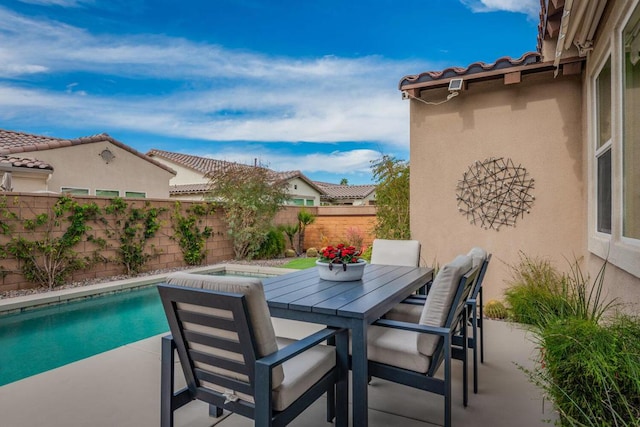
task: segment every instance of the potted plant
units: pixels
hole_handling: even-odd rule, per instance
[[[363,274],[366,261],[360,258],[360,252],[353,246],[347,246],[343,244],[339,244],[336,246],[328,246],[322,249],[319,254],[319,258],[316,262],[320,278],[325,280],[340,281],[352,281],[361,280]]]

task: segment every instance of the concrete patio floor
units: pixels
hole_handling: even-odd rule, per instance
[[[0,425],[7,427],[37,426],[66,427],[148,427],[159,426],[160,336],[155,336],[57,369],[0,387]],[[479,367],[480,384],[478,394],[473,394],[471,388],[471,374],[469,406],[465,409],[462,404],[461,370],[459,362],[453,361],[453,425],[469,427],[482,426],[505,426],[530,427],[548,425],[544,420],[555,419],[550,402],[544,402],[540,393],[517,366],[532,367],[531,358],[534,354],[534,345],[526,336],[525,332],[509,323],[489,320],[485,322],[485,363]],[[369,386],[369,426],[381,426],[425,427],[443,425],[443,397],[376,379]],[[208,417],[206,404],[194,402],[176,411],[176,427],[205,427],[216,425],[223,427],[252,426],[252,421],[234,414],[226,414],[219,420]],[[322,398],[296,419],[292,425],[308,427],[332,425],[325,422],[325,402]],[[318,326],[274,319],[274,325],[279,335],[297,338],[314,331]]]

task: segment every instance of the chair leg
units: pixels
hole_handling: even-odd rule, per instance
[[[467,408],[468,402],[468,345],[468,338],[467,325],[465,321],[462,330],[462,334],[463,350],[462,354],[463,370],[463,406]],[[464,320],[466,320],[468,317],[467,311],[469,309],[465,306]]]
[[[175,345],[171,337],[166,336],[162,338],[161,363],[161,417],[161,427],[173,427],[173,414],[172,403],[174,384],[174,351]]]
[[[209,405],[209,416],[217,418],[221,417],[223,414],[223,408],[215,406],[216,405]]]
[[[483,294],[482,287],[480,287],[479,294],[479,320],[480,338],[479,343],[480,341],[480,359],[481,363],[484,363],[484,341],[483,332],[484,328],[483,321]]]
[[[475,395],[478,391],[478,335],[478,324],[477,311],[475,305],[472,308],[473,311],[472,316],[472,330],[473,352],[473,389]]]

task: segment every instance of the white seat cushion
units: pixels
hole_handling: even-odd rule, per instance
[[[419,352],[417,347],[418,333],[414,332],[391,328],[376,326],[370,326],[368,329],[367,342],[368,360],[386,364],[410,370],[417,372],[426,373],[431,362],[431,358],[424,355]]]
[[[471,257],[464,255],[460,255],[440,269],[432,285],[428,295],[419,320],[419,324],[430,326],[441,327],[445,325],[447,318],[461,278],[472,268],[472,261]],[[418,338],[418,348],[420,352],[426,356],[432,356],[439,340],[439,336],[428,334],[420,334]]]
[[[487,258],[488,254],[487,251],[480,247],[474,247],[466,254],[472,258],[473,266],[473,267],[477,267],[481,265]]]
[[[273,389],[273,409],[280,411],[284,410],[335,366],[335,346],[317,345],[295,357],[287,361],[282,365],[284,370],[284,380],[277,388]],[[278,348],[282,348],[296,341],[294,340],[277,337]]]
[[[420,255],[421,246],[419,241],[415,240],[400,240],[374,239],[372,247],[371,264],[380,264],[419,267]]]
[[[166,280],[168,284],[222,292],[241,294],[245,296],[251,324],[257,346],[258,357],[262,357],[277,351],[278,347],[276,342],[276,338],[265,297],[261,281],[255,278],[226,276],[204,275],[180,272],[169,275]],[[280,366],[273,369],[272,374],[272,380],[274,389],[282,383],[284,378],[284,369]],[[228,337],[228,332],[222,331],[216,335],[223,337]],[[220,310],[209,309],[213,315],[220,315]]]

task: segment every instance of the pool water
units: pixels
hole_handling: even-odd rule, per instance
[[[145,288],[82,300],[0,317],[0,386],[127,344],[168,331],[168,326],[156,287],[150,286]]]

